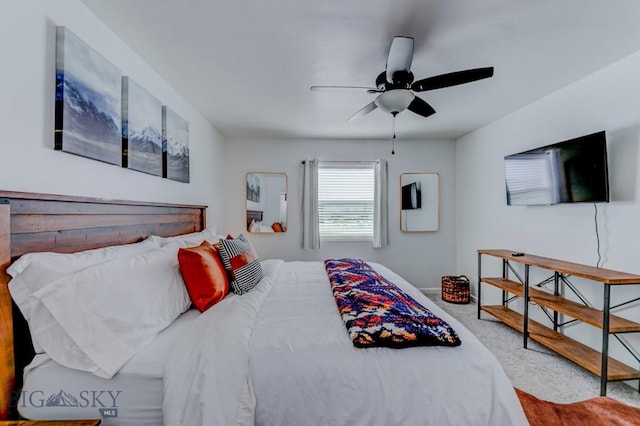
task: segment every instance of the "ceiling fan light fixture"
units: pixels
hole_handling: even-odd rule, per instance
[[[395,90],[390,90],[379,95],[375,100],[375,105],[383,111],[392,114],[396,114],[405,110],[411,103],[415,97],[415,94],[408,90],[404,89],[393,89]]]

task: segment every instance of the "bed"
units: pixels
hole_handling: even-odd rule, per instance
[[[246,226],[247,231],[251,231],[251,225],[255,222],[262,222],[263,218],[263,211],[251,210],[247,210],[246,215],[246,222],[247,228]]]
[[[323,262],[288,262],[274,259],[261,261],[264,276],[253,290],[243,295],[230,295],[202,314],[193,308],[186,311],[139,350],[110,378],[64,367],[43,352],[32,358],[31,340],[18,310],[11,307],[6,267],[24,253],[44,251],[74,252],[100,247],[137,242],[153,234],[166,237],[203,231],[206,227],[204,207],[142,203],[20,193],[0,192],[0,263],[2,267],[0,294],[0,316],[5,330],[16,329],[2,335],[0,394],[3,418],[13,414],[12,405],[27,418],[102,418],[104,425],[212,424],[269,425],[277,424],[380,425],[406,424],[443,425],[511,425],[528,424],[512,386],[494,357],[466,329],[394,272],[380,264],[370,264],[381,274],[454,327],[463,343],[460,347],[360,348],[352,346],[332,295]],[[14,379],[22,399],[12,404]],[[48,408],[44,402],[50,399],[64,402]]]

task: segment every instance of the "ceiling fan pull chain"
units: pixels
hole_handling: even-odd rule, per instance
[[[395,149],[396,129],[396,119],[397,113],[391,113],[393,114],[392,123],[392,155],[396,154],[395,153]]]

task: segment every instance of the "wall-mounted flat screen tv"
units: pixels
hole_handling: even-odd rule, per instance
[[[605,131],[596,133],[511,155],[504,157],[507,205],[548,205],[562,203],[597,202],[609,202],[609,189],[606,138]]]
[[[409,184],[402,186],[402,193],[401,197],[402,205],[402,210],[421,209],[421,189],[418,183],[414,182]]]

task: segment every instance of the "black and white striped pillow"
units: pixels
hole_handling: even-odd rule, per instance
[[[225,268],[229,274],[231,287],[233,292],[240,295],[246,293],[254,288],[263,277],[263,273],[259,259],[253,247],[243,234],[234,239],[220,239],[219,255]]]

